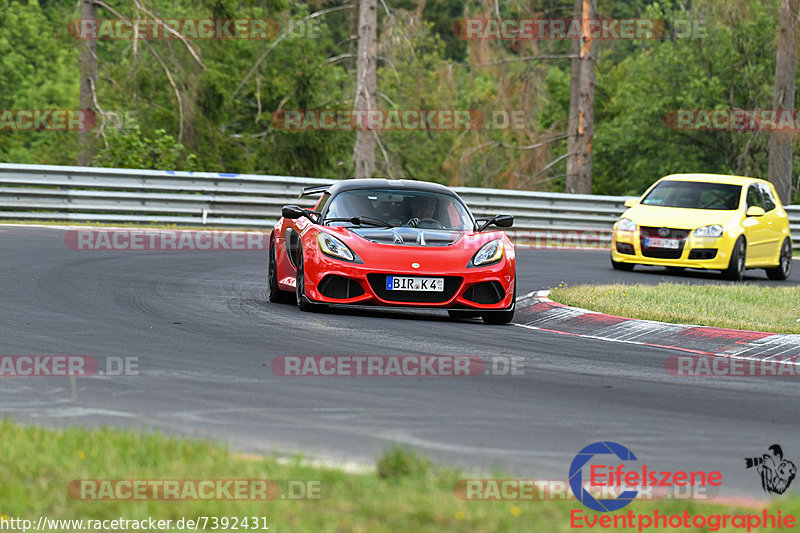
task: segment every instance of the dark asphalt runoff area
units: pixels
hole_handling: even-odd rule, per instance
[[[309,314],[290,306],[266,301],[266,253],[257,251],[153,252],[72,251],[64,245],[64,230],[53,228],[0,226],[0,355],[84,355],[103,360],[108,357],[138,358],[139,375],[77,378],[72,388],[69,378],[0,378],[0,416],[49,427],[110,425],[215,439],[247,452],[302,454],[325,461],[373,464],[382,451],[396,444],[411,447],[439,462],[485,473],[499,471],[518,477],[567,478],[572,457],[588,443],[606,439],[626,445],[654,470],[721,470],[724,495],[762,495],[759,476],[744,467],[744,457],[760,456],[773,443],[781,444],[787,458],[800,465],[800,388],[791,378],[688,379],[668,376],[663,365],[671,351],[548,333],[514,326],[487,326],[478,321],[453,321],[441,312],[407,314],[333,311]],[[523,375],[434,378],[389,377],[280,377],[270,370],[272,358],[288,355],[464,355],[518,358]],[[519,295],[565,283],[719,283],[716,274],[668,275],[664,269],[643,269],[630,273],[612,271],[606,251],[518,250]],[[755,270],[747,282],[776,284]],[[797,267],[790,283],[800,283]]]

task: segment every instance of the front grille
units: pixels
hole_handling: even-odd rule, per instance
[[[715,258],[717,254],[717,249],[707,249],[698,248],[690,250],[688,258],[692,260],[710,260]]]
[[[455,276],[443,276],[444,282],[444,292],[426,292],[395,290],[391,291],[386,290],[386,274],[368,274],[367,279],[372,289],[378,297],[386,301],[399,302],[422,303],[441,303],[452,299],[462,284],[462,278]]]
[[[643,256],[647,257],[665,259],[679,259],[682,255],[686,239],[689,234],[689,230],[669,228],[648,227],[642,226],[640,229],[640,246]],[[646,248],[645,243],[647,238],[679,239],[680,243],[678,249]]]
[[[491,281],[473,284],[464,291],[464,298],[474,303],[487,305],[499,303],[503,298],[505,294],[502,285],[497,281]]]
[[[331,274],[324,277],[318,286],[319,291],[325,296],[329,298],[342,299],[354,298],[363,295],[365,291],[358,282],[352,279],[336,275]]]

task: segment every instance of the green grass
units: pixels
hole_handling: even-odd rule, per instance
[[[534,531],[571,532],[569,514],[575,508],[594,515],[575,501],[550,502],[534,501],[513,502],[465,501],[456,498],[452,489],[457,479],[474,477],[455,470],[435,466],[426,459],[397,448],[384,454],[373,473],[350,474],[335,469],[310,466],[299,458],[286,462],[267,457],[237,455],[220,445],[194,440],[182,440],[158,434],[106,429],[72,429],[56,431],[0,421],[0,515],[36,520],[40,517],[72,519],[192,519],[198,516],[265,516],[271,531],[312,532],[465,531],[488,532]],[[70,481],[82,479],[257,479],[320,481],[322,499],[307,500],[172,502],[144,501],[82,501],[70,498],[66,489]],[[651,512],[656,508],[663,513],[752,513],[752,508],[687,501],[663,500],[659,502],[635,502],[624,509],[639,513]],[[776,500],[769,508],[789,512],[800,512],[800,500]]]
[[[782,286],[778,281],[776,286],[763,286],[746,284],[730,285],[691,285],[668,283],[653,286],[619,284],[590,286],[558,287],[550,293],[550,298],[563,304],[626,317],[674,323],[704,325],[709,326],[780,333],[800,333],[800,286]]]

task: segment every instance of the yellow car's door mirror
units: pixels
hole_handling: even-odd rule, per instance
[[[752,206],[748,208],[746,212],[746,216],[751,217],[758,217],[763,216],[765,215],[765,211],[763,208],[756,206]]]
[[[630,208],[636,205],[638,199],[632,198],[629,199],[625,200],[624,205],[626,208]]]

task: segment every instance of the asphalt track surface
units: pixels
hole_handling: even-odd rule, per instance
[[[140,376],[78,378],[73,393],[69,378],[0,378],[0,416],[50,427],[115,425],[217,439],[247,452],[299,453],[334,462],[373,463],[383,450],[395,444],[410,446],[440,462],[483,472],[499,471],[520,477],[566,478],[572,457],[587,443],[607,439],[627,445],[652,469],[721,470],[724,495],[763,495],[756,472],[744,470],[744,457],[760,456],[771,443],[782,444],[786,457],[800,464],[800,395],[796,380],[785,378],[690,379],[667,376],[663,364],[672,351],[553,334],[514,326],[487,326],[477,321],[453,321],[440,312],[411,314],[348,312],[301,313],[294,305],[270,304],[265,297],[266,257],[263,252],[105,252],[68,250],[62,229],[0,226],[0,355],[56,354],[139,358]],[[510,356],[520,358],[524,375],[457,378],[291,378],[274,375],[269,362],[278,355],[376,355]],[[628,273],[612,271],[606,251],[522,250],[518,251],[519,295],[563,283],[608,282],[655,283],[667,280],[689,283],[718,283],[717,277],[701,273],[674,276],[655,268]],[[777,284],[756,271],[747,282]],[[800,283],[797,268],[790,283]]]

